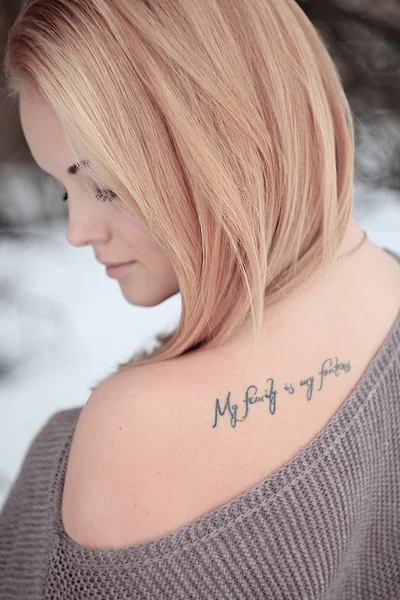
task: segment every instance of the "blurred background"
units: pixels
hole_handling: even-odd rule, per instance
[[[123,299],[117,282],[107,277],[104,268],[96,262],[91,248],[74,248],[66,243],[67,207],[61,200],[62,191],[56,182],[45,176],[33,160],[23,137],[17,108],[1,94],[0,102],[0,508],[17,473],[31,440],[50,416],[57,411],[83,405],[90,394],[90,388],[140,348],[151,348],[158,331],[171,329],[177,325],[181,308],[179,294],[155,307],[134,307]],[[315,25],[338,68],[354,114],[356,133],[355,217],[374,243],[400,253],[400,0],[298,0],[299,4]],[[0,56],[2,60],[9,29],[20,9],[23,0],[2,0],[0,10]],[[0,86],[3,90],[4,78],[1,72]]]

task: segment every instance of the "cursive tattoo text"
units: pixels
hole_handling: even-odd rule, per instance
[[[217,426],[218,419],[223,417],[227,413],[231,427],[235,428],[238,422],[242,422],[247,419],[251,405],[261,403],[267,403],[269,414],[274,415],[276,411],[277,397],[277,392],[273,378],[269,378],[265,381],[268,385],[262,394],[258,393],[258,388],[254,385],[249,385],[246,390],[242,401],[243,415],[239,417],[238,413],[239,405],[235,403],[231,402],[231,392],[229,391],[223,407],[218,397],[216,400],[215,405],[213,429]],[[316,392],[322,390],[326,378],[338,377],[343,373],[348,373],[351,369],[350,362],[342,363],[336,355],[335,359],[329,358],[325,359],[317,376],[319,381],[319,386]],[[309,401],[313,398],[315,377],[311,375],[299,381],[299,387],[306,387],[306,400]],[[282,389],[291,395],[295,393],[295,388],[292,383],[288,384],[286,382]]]

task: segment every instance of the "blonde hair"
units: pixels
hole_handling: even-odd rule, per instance
[[[255,349],[259,341],[264,309],[310,280],[331,262],[343,240],[353,209],[354,131],[351,112],[338,72],[317,32],[295,0],[200,0],[56,0],[27,0],[9,34],[5,62],[10,97],[29,89],[42,97],[56,113],[78,158],[87,157],[92,165],[89,178],[102,182],[116,193],[127,218],[142,218],[174,266],[181,294],[182,310],[179,325],[171,334],[158,336],[162,345],[150,354],[136,355],[120,367],[168,360],[202,346],[217,347],[229,340],[251,314]]]

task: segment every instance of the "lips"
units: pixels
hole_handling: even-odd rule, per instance
[[[113,278],[120,278],[124,276],[129,270],[137,261],[132,261],[128,263],[124,263],[114,266],[107,266],[106,269],[107,275]]]
[[[107,267],[115,267],[120,266],[125,264],[129,264],[136,261],[130,260],[132,261],[128,261],[121,263],[108,263],[99,259],[97,259],[97,261]]]

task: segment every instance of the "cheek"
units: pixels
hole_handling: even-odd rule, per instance
[[[153,237],[149,234],[142,234],[137,242],[135,253],[138,257],[138,260],[142,262],[143,267],[151,273],[151,276],[162,286],[171,284],[176,285],[176,276],[174,268],[169,258],[162,248],[155,242]]]
[[[174,271],[169,259],[163,250],[156,241],[152,234],[146,226],[136,222],[131,222],[128,226],[124,228],[124,242],[128,244],[132,249],[132,256],[153,271],[163,275],[162,277],[174,275]]]
[[[167,255],[159,247],[155,247],[154,245],[150,245],[145,256],[143,256],[143,263],[146,268],[148,268],[160,283],[172,282],[176,282],[176,276],[175,271],[171,262]]]
[[[140,260],[140,257],[145,258],[149,253],[157,250],[158,248],[152,236],[147,227],[137,222],[134,222],[129,219],[117,225],[117,236],[122,239],[124,243],[132,249],[134,256]]]

